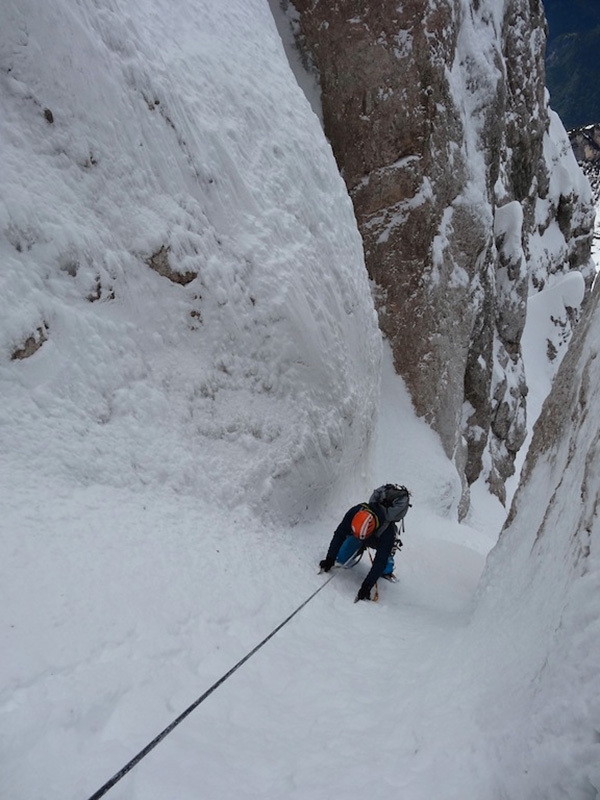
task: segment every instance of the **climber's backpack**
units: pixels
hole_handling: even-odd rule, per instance
[[[377,504],[386,508],[386,513],[385,517],[387,521],[399,522],[406,514],[410,505],[410,492],[405,486],[396,484],[387,484],[375,489],[369,500],[369,504]]]

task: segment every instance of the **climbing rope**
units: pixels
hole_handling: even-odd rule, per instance
[[[87,800],[97,800],[102,797],[152,750],[205,700],[259,650],[301,610],[332,580],[336,573],[335,572],[320,586],[294,611],[284,620],[267,636],[209,688],[169,725],[150,742],[98,790]]]

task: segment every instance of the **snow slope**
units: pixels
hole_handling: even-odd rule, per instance
[[[0,9],[1,256],[0,405],[0,797],[4,800],[77,800],[93,793],[323,583],[315,568],[343,511],[384,480],[404,481],[414,493],[397,567],[400,583],[381,586],[379,604],[351,602],[368,564],[338,574],[303,610],[106,795],[129,800],[382,798],[487,800],[553,797],[543,758],[563,741],[569,787],[579,765],[594,782],[592,716],[595,608],[583,620],[585,585],[571,572],[560,573],[564,588],[550,604],[554,546],[538,580],[529,561],[510,571],[516,522],[495,553],[474,618],[473,593],[505,515],[498,503],[476,486],[469,523],[455,523],[461,485],[436,436],[417,417],[379,339],[351,207],[316,118],[291,75],[266,2],[187,0],[174,6],[155,0],[7,2]],[[557,650],[547,634],[528,638],[544,608],[544,631],[556,623],[560,595],[571,603]],[[153,272],[145,262],[168,246],[171,270],[198,276],[183,286]],[[524,724],[538,742],[563,724],[548,750],[527,751],[514,731]],[[47,339],[29,359],[10,358],[39,327]],[[521,659],[502,645],[515,614]],[[545,653],[550,667],[538,698],[532,676]],[[574,710],[564,717],[561,690],[566,670],[575,681],[567,697]],[[524,599],[518,607],[498,589],[501,580]],[[522,752],[530,752],[533,771],[514,770]],[[530,599],[524,584],[536,578],[536,595]],[[536,794],[535,779],[546,781],[547,794]],[[550,489],[534,479],[543,502]],[[512,686],[522,689],[507,703]]]
[[[600,500],[598,409],[600,319],[597,284],[585,319],[578,329],[558,373],[555,385],[539,419],[509,519],[492,554],[478,594],[479,601],[471,627],[473,637],[485,636],[488,678],[479,711],[490,747],[497,752],[506,797],[547,798],[592,798],[600,794],[600,579],[598,507]],[[522,719],[518,728],[513,727],[516,718]],[[490,703],[495,703],[494,713],[490,714]]]
[[[324,582],[315,572],[341,510],[359,497],[340,497],[337,509],[292,528],[263,524],[242,507],[225,514],[202,498],[175,492],[172,488],[81,486],[54,475],[32,487],[17,474],[3,482],[7,499],[3,525],[2,634],[3,638],[2,705],[3,798],[88,797]],[[415,493],[398,565],[399,585],[381,585],[378,606],[351,602],[367,565],[337,576],[300,614],[109,792],[113,798],[176,798],[332,797],[332,780],[342,796],[361,797],[379,773],[381,784],[370,796],[386,798],[393,787],[406,786],[415,798],[430,796],[435,786],[450,778],[447,766],[435,764],[465,721],[465,696],[444,699],[445,652],[466,621],[465,612],[494,536],[488,531],[453,523],[460,491],[458,479],[437,438],[413,414],[407,394],[386,351],[381,433],[374,456],[374,482],[391,477],[406,481]],[[500,521],[502,511],[490,500],[490,511]],[[439,715],[449,715],[449,727],[439,727]],[[470,725],[460,736],[478,736]]]

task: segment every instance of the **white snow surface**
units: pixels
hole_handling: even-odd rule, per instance
[[[480,687],[480,704],[477,715],[483,723],[482,733],[490,749],[498,754],[498,778],[504,797],[559,798],[594,798],[600,795],[600,576],[598,507],[600,503],[599,408],[600,365],[597,352],[600,335],[599,292],[596,286],[587,317],[575,332],[573,343],[565,356],[533,441],[521,484],[514,499],[513,514],[489,560],[486,573],[477,593],[476,611],[471,622],[470,646],[480,637],[486,638],[485,659],[476,669],[487,672],[487,685]],[[479,645],[460,656],[483,658]]]
[[[91,795],[324,583],[316,567],[343,512],[383,481],[403,481],[414,493],[397,565],[398,583],[379,586],[379,603],[352,603],[368,564],[341,572],[265,645],[106,794],[116,800],[263,799],[546,800],[592,798],[599,792],[598,609],[596,409],[535,468],[477,592],[487,553],[496,541],[506,513],[478,484],[467,522],[455,522],[461,484],[437,437],[415,414],[387,347],[381,348],[352,209],[317,119],[293,78],[266,1],[95,0],[5,0],[0,11],[0,252],[1,256],[0,405],[0,797],[4,800],[81,800]],[[164,245],[174,271],[199,273],[184,287],[152,271],[145,262]],[[589,403],[598,384],[594,328],[586,356]],[[48,340],[28,359],[10,357],[40,327]],[[588,527],[590,555],[576,558],[576,532]],[[578,288],[557,284],[558,305]],[[576,501],[586,477],[584,510]]]
[[[238,503],[251,498],[287,519],[324,498],[338,477],[347,474],[369,440],[378,394],[381,344],[351,203],[319,124],[290,71],[269,7],[261,1],[231,3],[226,10],[209,0],[177,5],[146,0],[103,4],[9,0],[3,4],[0,43],[2,63],[2,272],[0,352],[4,362],[35,330],[48,326],[49,340],[32,363],[9,365],[10,386],[2,412],[14,419],[13,403],[26,420],[44,413],[47,425],[22,424],[20,449],[48,449],[58,427],[81,442],[56,468],[78,481],[173,487],[229,503],[233,482]],[[145,262],[164,247],[175,272],[198,274],[185,288],[151,271]],[[162,419],[164,436],[151,436],[157,418]]]

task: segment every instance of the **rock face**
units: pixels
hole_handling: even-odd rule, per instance
[[[363,3],[295,0],[299,26],[298,45],[319,69],[325,130],[349,190],[364,243],[367,267],[375,285],[381,326],[393,346],[396,368],[408,384],[416,410],[438,431],[447,454],[453,457],[465,482],[461,514],[468,506],[468,486],[480,476],[486,462],[486,478],[497,495],[504,500],[504,481],[514,470],[514,458],[526,435],[526,383],[520,347],[529,290],[541,290],[559,272],[582,269],[587,286],[591,280],[590,246],[593,217],[590,194],[574,159],[564,129],[546,103],[544,65],[545,23],[540,0],[471,0],[383,0],[366,8]],[[562,323],[570,327],[573,316],[566,311]]]
[[[600,163],[600,124],[596,124],[573,130],[568,133],[575,157],[579,163]]]

